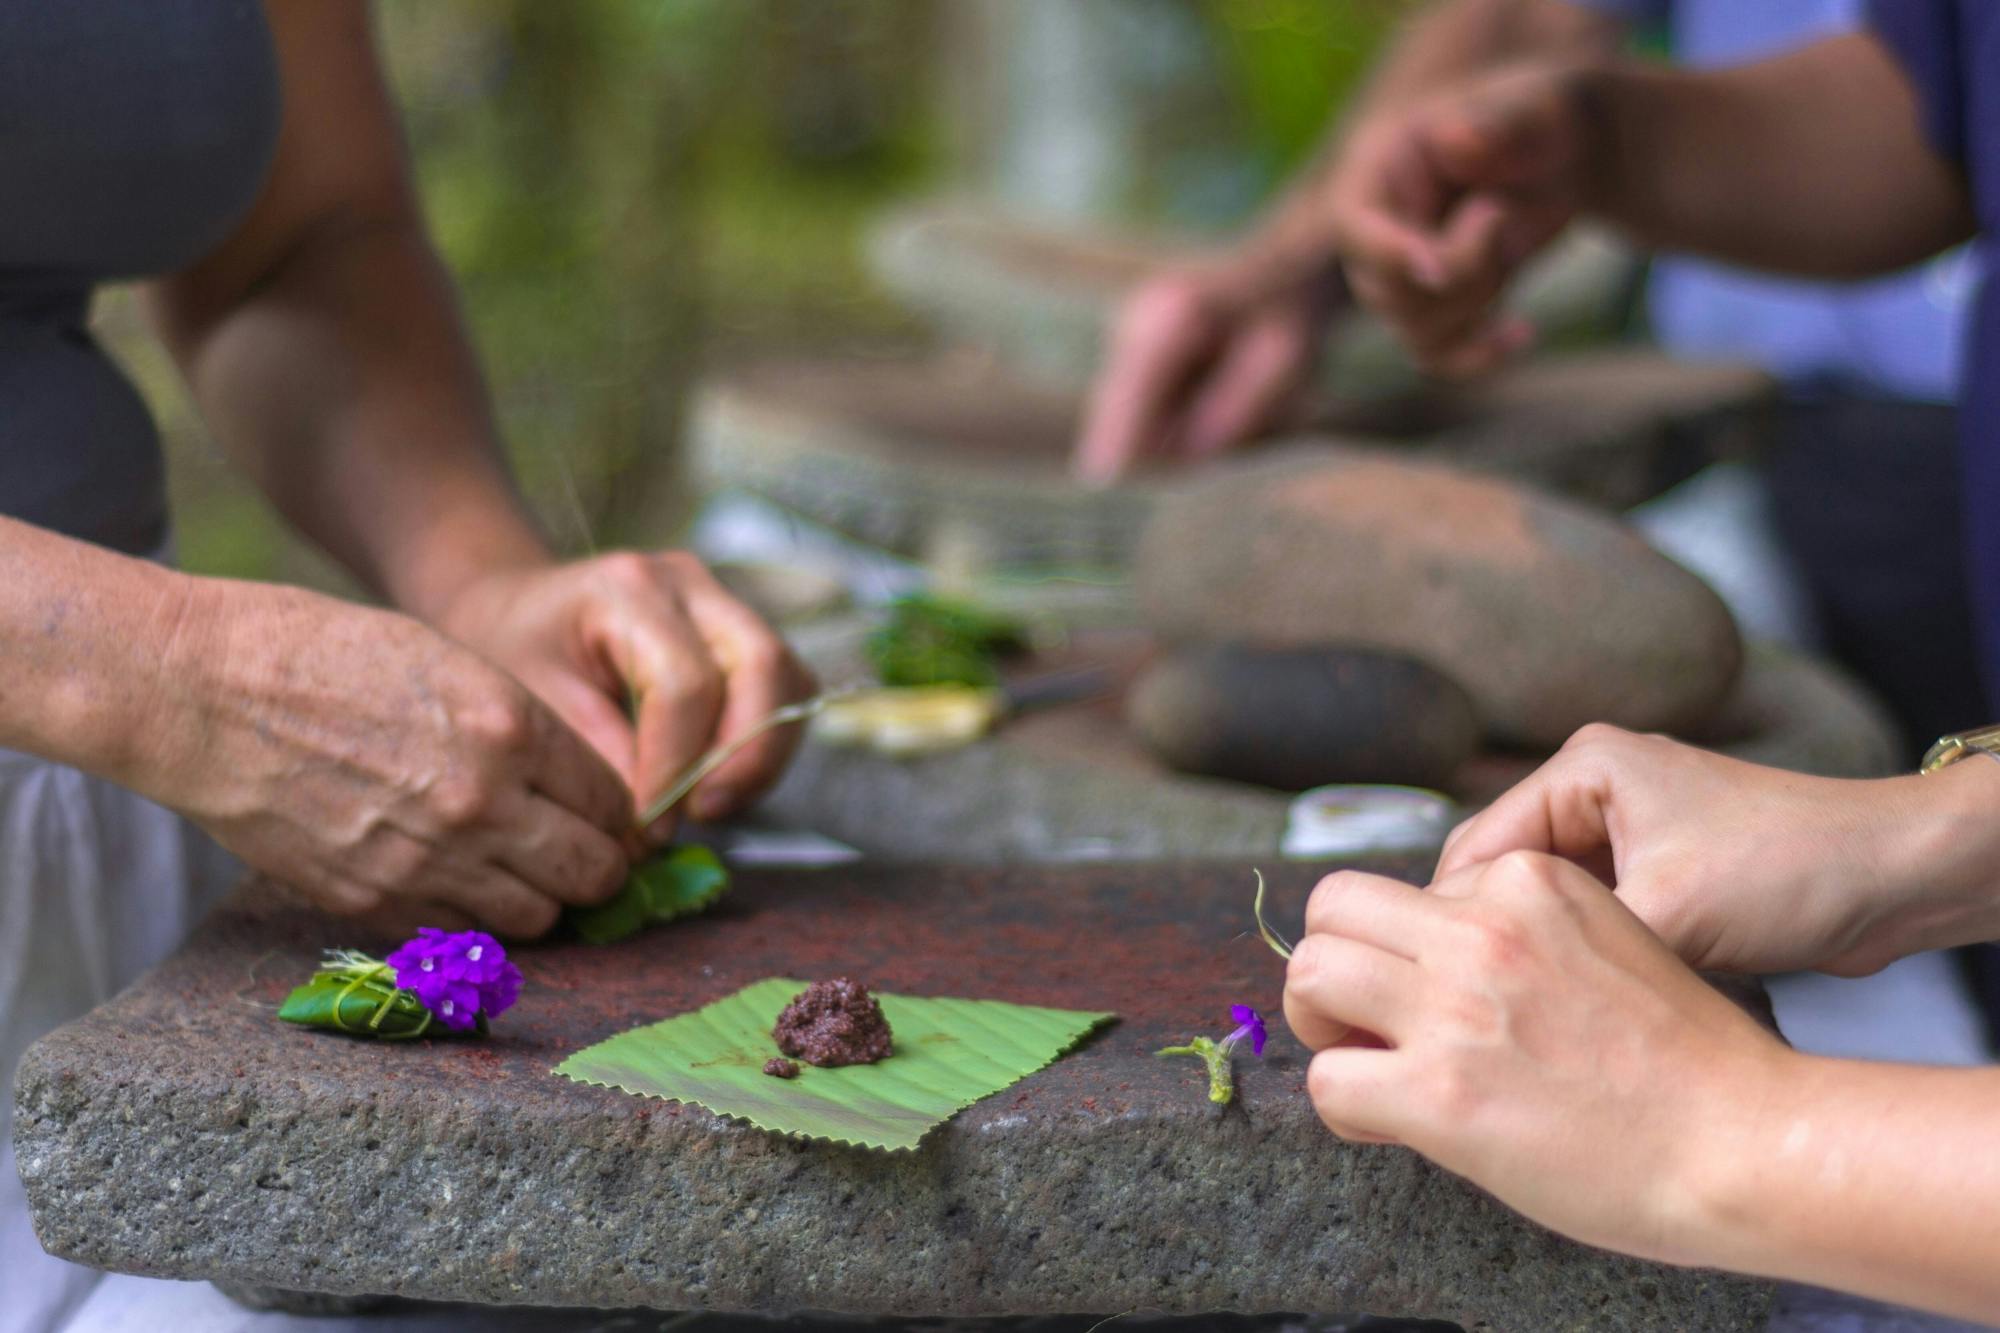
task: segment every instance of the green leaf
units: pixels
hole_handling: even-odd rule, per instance
[[[322,970],[290,993],[277,1011],[281,1021],[379,1039],[407,1039],[423,1035],[450,1036],[412,992],[395,987],[392,981],[373,977],[358,977],[351,971]]]
[[[891,686],[920,686],[954,684],[983,687],[997,683],[999,658],[1026,647],[1026,628],[1012,618],[965,601],[928,594],[912,594],[897,599],[890,608],[888,621],[867,638],[866,651],[882,683]]]
[[[730,880],[726,867],[709,847],[690,844],[675,847],[636,868],[616,896],[595,907],[566,911],[565,922],[587,943],[604,944],[625,938],[646,927],[707,909],[727,891]]]
[[[770,1034],[782,1007],[808,983],[769,977],[698,1010],[617,1035],[569,1056],[553,1072],[577,1081],[699,1105],[769,1131],[881,1149],[914,1149],[927,1132],[973,1102],[996,1093],[1048,1064],[1115,1015],[947,997],[877,996],[893,1032],[894,1054],[877,1064],[823,1069],[801,1064],[799,1077],[787,1081],[761,1073],[765,1061],[781,1054]]]

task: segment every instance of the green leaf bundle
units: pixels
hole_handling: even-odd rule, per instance
[[[867,639],[867,654],[882,683],[889,686],[962,685],[986,688],[997,683],[999,659],[1026,646],[1026,629],[1019,621],[969,602],[927,594],[912,594],[897,599],[890,608],[888,621]]]
[[[705,910],[722,897],[730,885],[729,872],[711,848],[692,844],[674,847],[635,868],[616,896],[594,907],[568,909],[564,922],[584,941],[598,945],[624,939],[645,928]]]

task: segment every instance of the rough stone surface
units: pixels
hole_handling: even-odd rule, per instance
[[[931,558],[964,546],[987,563],[1122,567],[1161,488],[1190,475],[1185,468],[1152,469],[1107,490],[1079,486],[1068,474],[1081,399],[1024,385],[984,363],[961,358],[930,361],[846,359],[745,367],[704,385],[694,408],[689,439],[694,465],[704,485],[741,487],[884,549]],[[1651,497],[1718,453],[1742,451],[1758,438],[1770,384],[1762,375],[1736,367],[1683,365],[1649,352],[1613,351],[1543,358],[1481,383],[1366,402],[1332,398],[1309,404],[1263,448],[1380,447],[1621,508]],[[1228,475],[1262,449],[1204,465],[1201,475]]]
[[[1616,521],[1569,502],[1435,467],[1358,452],[1279,459],[1187,488],[1161,504],[1141,541],[1134,572],[1141,610],[1170,639],[1242,638],[1270,644],[1310,644],[1336,638],[1408,653],[1440,669],[1466,688],[1496,739],[1553,747],[1587,722],[1606,721],[1647,730],[1681,731],[1709,718],[1735,682],[1743,652],[1733,620],[1715,592]]]
[[[1133,771],[1091,756],[1042,753],[1004,741],[987,741],[959,750],[911,759],[897,759],[809,740],[761,810],[780,823],[813,829],[875,856],[895,859],[982,863],[1254,857],[1276,857],[1283,835],[1290,798],[1236,784],[1167,773],[1141,761]],[[1123,734],[1113,717],[1109,729]]]
[[[809,743],[763,810],[781,824],[818,830],[883,859],[991,863],[1164,858],[1273,857],[1281,844],[1291,797],[1241,783],[1174,773],[1140,742],[1122,716],[1122,694],[1157,656],[1149,636],[1129,630],[1092,630],[1071,635],[1062,653],[1041,652],[1016,669],[1027,677],[1084,668],[1105,670],[1113,683],[1106,696],[1008,718],[991,738],[968,749],[909,761]],[[1826,777],[1872,777],[1910,767],[1914,757],[1898,755],[1896,733],[1868,691],[1823,662],[1770,645],[1756,644],[1729,699],[1686,738],[1739,758]],[[1485,750],[1469,759],[1439,788],[1470,808],[1491,801],[1545,760],[1548,750]],[[798,644],[823,681],[840,682],[866,678],[858,649],[867,625],[859,618],[825,622]]]
[[[1480,729],[1471,701],[1454,681],[1414,659],[1398,654],[1334,647],[1264,648],[1242,643],[1189,645],[1164,656],[1136,681],[1127,696],[1126,717],[1136,733],[1165,763],[1178,770],[1293,791],[1337,783],[1381,783],[1441,787],[1478,746]]]
[[[1080,391],[1102,358],[1104,334],[1121,298],[1146,277],[1201,254],[1186,238],[1135,233],[1097,233],[1055,228],[959,205],[922,204],[884,214],[869,236],[869,259],[883,285],[955,343],[987,350],[1028,381]],[[1587,331],[1610,332],[1629,295],[1633,262],[1630,251],[1604,233],[1578,228],[1530,265],[1510,290],[1509,303],[1555,341]],[[1318,377],[1323,387],[1345,398],[1407,388],[1417,377],[1406,356],[1380,323],[1358,311],[1336,319]]]
[[[19,1162],[41,1240],[55,1254],[110,1269],[316,1291],[523,1304],[938,1314],[1325,1309],[1443,1318],[1495,1333],[1755,1329],[1770,1299],[1767,1283],[1622,1259],[1557,1239],[1403,1149],[1346,1145],[1321,1129],[1304,1095],[1305,1053],[1281,1033],[1263,1062],[1240,1062],[1238,1104],[1218,1111],[1202,1097],[1200,1069],[1150,1052],[1220,1026],[1232,1001],[1275,1002],[1282,965],[1244,932],[1246,866],[984,872],[928,868],[748,873],[716,913],[611,946],[561,945],[519,951],[527,990],[489,1040],[374,1044],[282,1027],[271,1010],[328,943],[386,944],[249,890],[212,917],[184,951],[128,992],[30,1049],[17,1082]],[[567,1052],[628,1027],[697,1006],[765,975],[851,970],[894,990],[1115,1010],[1122,1021],[1073,1055],[953,1119],[914,1153],[884,1154],[784,1140],[689,1107],[572,1083],[547,1072]],[[1295,927],[1312,874],[1278,868],[1280,922]]]

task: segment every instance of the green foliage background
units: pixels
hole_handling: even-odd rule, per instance
[[[435,234],[457,276],[524,488],[567,548],[671,541],[691,506],[676,464],[678,423],[689,387],[706,364],[783,348],[910,343],[922,333],[870,284],[856,243],[865,222],[887,203],[931,190],[978,190],[983,125],[967,123],[963,88],[1001,58],[965,20],[983,0],[381,0],[377,21]],[[1392,0],[1149,0],[1199,25],[1206,56],[1191,73],[1203,135],[1243,169],[1233,195],[1203,195],[1205,216],[1175,216],[1177,158],[1163,154],[1126,210],[1136,219],[1227,226],[1306,155],[1402,6]],[[160,353],[141,335],[127,302],[113,297],[100,310],[100,325],[156,404],[169,440],[182,560],[196,570],[342,586],[340,576],[294,541],[207,441]]]

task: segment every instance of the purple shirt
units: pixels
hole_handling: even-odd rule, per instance
[[[1656,260],[1649,285],[1652,330],[1660,344],[1682,358],[1746,360],[1771,371],[1801,397],[1830,389],[1941,403],[1955,402],[1973,265],[1961,250],[1900,273],[1863,282],[1829,283],[1758,274],[1704,259],[1669,255]],[[1761,59],[1831,35],[1852,31],[1865,21],[1863,0],[1571,0],[1580,6],[1632,22],[1664,24],[1676,62],[1707,69]]]
[[[1982,235],[1977,248],[1980,270],[1972,317],[1961,405],[1969,564],[1989,700],[2000,700],[2000,306],[1990,273],[1994,238],[2000,235],[2000,3],[1995,0],[1872,0],[1869,17],[1875,29],[1905,67],[1920,98],[1925,129],[1936,151],[1958,165],[1968,179]]]

